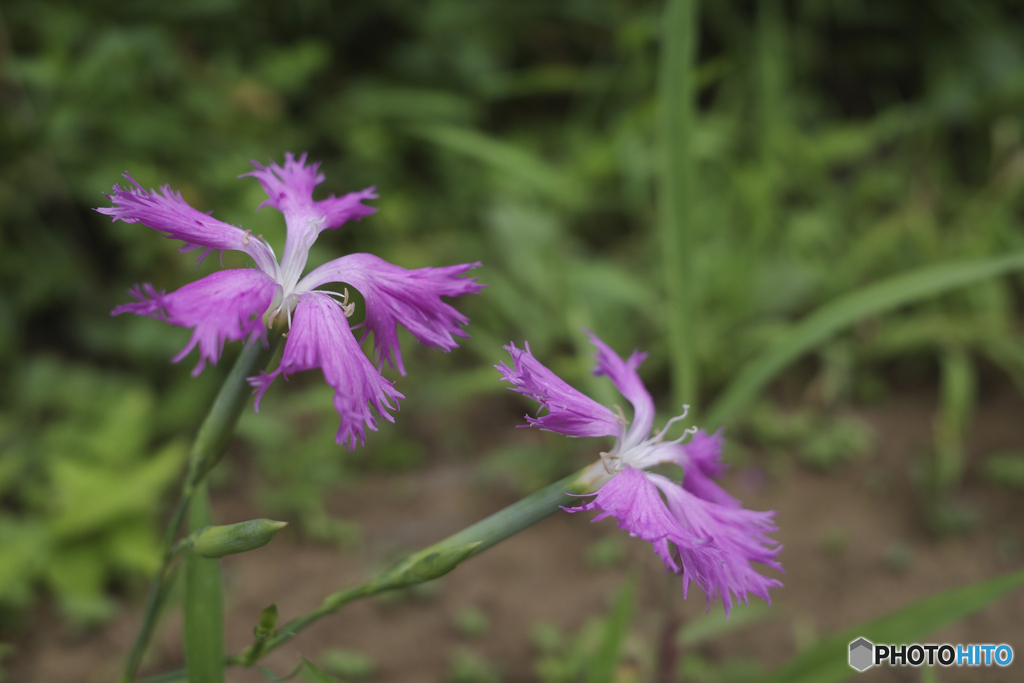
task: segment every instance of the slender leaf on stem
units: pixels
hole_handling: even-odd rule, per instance
[[[726,388],[710,409],[704,422],[706,427],[714,428],[737,416],[778,373],[789,364],[839,331],[866,317],[880,314],[895,308],[935,296],[952,289],[1024,268],[1024,252],[978,261],[951,263],[927,267],[882,281],[828,303],[803,319],[765,353],[747,364]]]
[[[230,664],[251,665],[264,655],[288,641],[306,627],[357,599],[433,579],[450,571],[462,562],[554,513],[559,507],[574,504],[573,496],[597,490],[609,478],[600,461],[594,464],[561,480],[557,481],[438,543],[417,552],[364,583],[342,589],[325,597],[319,607],[282,625],[274,637],[264,642],[255,643],[244,651],[230,659]]]
[[[183,669],[179,669],[166,672],[150,677],[143,679],[140,683],[177,683],[188,680],[187,671]]]
[[[619,592],[611,613],[604,628],[600,645],[587,672],[586,683],[611,683],[618,663],[622,646],[635,604],[637,582],[635,574],[627,578]]]
[[[224,683],[224,664],[223,591],[219,560],[205,558],[190,550],[186,559],[186,580],[184,634],[189,683]],[[212,517],[206,483],[198,485],[189,507],[189,528],[196,531],[211,524]]]
[[[282,683],[293,679],[306,669],[305,665],[306,661],[304,658],[303,663],[299,664],[293,671],[283,676],[278,676],[268,667],[261,665],[257,665],[256,667],[263,675],[266,679],[272,683]]]
[[[659,227],[663,274],[668,307],[665,313],[668,330],[674,401],[677,405],[694,403],[698,388],[698,378],[692,331],[694,324],[692,303],[689,296],[691,275],[690,258],[692,247],[695,172],[691,147],[694,122],[693,99],[694,63],[697,39],[697,0],[667,0],[663,16],[661,61],[659,66],[660,136],[661,162],[659,180]]]
[[[1012,590],[1024,585],[1024,571],[1019,571],[929,596],[881,617],[847,629],[814,645],[775,671],[766,679],[766,683],[836,683],[848,679],[857,672],[848,665],[848,644],[860,636],[874,643],[897,644],[918,642],[934,630],[963,618],[983,608]]]
[[[561,506],[574,504],[574,496],[596,491],[610,478],[600,460],[593,464],[536,492],[447,538],[414,554],[378,575],[358,585],[341,589],[325,597],[319,607],[282,625],[271,638],[257,636],[257,641],[244,651],[227,659],[226,664],[252,666],[263,656],[288,641],[302,630],[354,600],[427,580],[448,572],[460,563],[554,513]],[[183,672],[170,672],[152,680],[168,681],[180,680]]]
[[[309,661],[303,658],[303,666],[301,672],[304,679],[310,683],[338,683],[338,680],[316,665]]]

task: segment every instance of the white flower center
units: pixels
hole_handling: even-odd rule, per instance
[[[610,453],[600,453],[606,470],[610,473],[618,472],[628,466],[638,469],[645,469],[661,463],[671,461],[672,457],[666,453],[658,453],[670,446],[680,444],[683,440],[699,431],[696,426],[689,427],[677,438],[671,441],[664,441],[672,424],[686,418],[689,410],[689,405],[683,405],[683,413],[670,419],[660,431],[656,431],[653,435],[634,444],[630,440],[618,439],[615,446]]]

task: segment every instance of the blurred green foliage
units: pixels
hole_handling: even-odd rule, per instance
[[[855,417],[847,415],[832,415],[809,409],[799,409],[785,413],[769,402],[762,402],[751,411],[747,426],[756,441],[770,448],[776,447],[793,449],[803,463],[816,469],[829,470],[845,462],[868,455],[872,451],[876,437],[870,426]]]
[[[486,612],[476,606],[469,606],[462,609],[456,614],[454,622],[457,630],[462,635],[468,638],[476,638],[485,634],[490,629],[490,619]]]
[[[523,340],[555,371],[605,404],[617,400],[607,382],[590,377],[585,325],[618,350],[649,349],[642,375],[657,395],[669,390],[654,195],[657,151],[655,86],[662,3],[601,0],[372,2],[222,0],[130,3],[8,0],[0,11],[0,566],[3,604],[25,606],[39,585],[47,585],[69,614],[88,621],[110,610],[101,590],[112,580],[153,570],[153,518],[179,467],[182,442],[207,406],[223,366],[194,379],[168,361],[189,335],[153,320],[107,315],[136,281],[172,289],[220,266],[213,257],[199,266],[143,226],[111,222],[90,211],[125,169],[147,187],[169,182],[197,207],[281,243],[284,224],[272,209],[252,213],[263,197],[256,181],[236,178],[252,158],[265,162],[290,150],[323,160],[326,193],[378,186],[380,213],[317,242],[310,265],[353,251],[370,251],[407,268],[481,260],[485,293],[456,303],[471,319],[465,350],[448,355],[411,347],[399,424],[370,435],[368,449],[349,456],[332,442],[336,421],[319,385],[279,387],[242,424],[264,504],[291,513],[313,537],[352,542],[358,531],[326,513],[321,495],[365,467],[413,468],[432,453],[492,453],[491,468],[523,489],[535,488],[565,462],[495,445],[509,420],[460,425],[464,409],[503,389],[490,369],[508,339]],[[702,403],[726,387],[739,366],[781,338],[806,313],[869,282],[928,264],[1024,249],[1020,220],[1024,163],[1024,23],[1017,3],[903,0],[762,2],[731,0],[701,6],[693,151],[697,168],[690,300]],[[1015,323],[1020,281],[1007,278],[973,286],[857,324],[790,373],[824,410],[795,441],[804,460],[825,468],[869,447],[862,429],[829,420],[837,403],[877,399],[893,384],[931,381],[942,387],[933,487],[955,486],[965,467],[961,443],[970,424],[978,360],[998,367],[1024,387],[1024,351]],[[224,266],[245,265],[239,254],[225,253]]]
[[[106,593],[111,581],[154,572],[162,554],[155,519],[164,489],[177,478],[186,454],[185,442],[179,438],[156,440],[155,421],[161,407],[147,386],[119,375],[41,355],[22,365],[13,380],[18,402],[0,415],[0,439],[4,446],[0,492],[5,504],[0,519],[0,609],[24,607],[36,592],[36,584],[44,584],[58,599],[65,614],[74,622],[87,623],[106,618],[114,608]]]
[[[370,677],[374,674],[377,668],[373,660],[366,655],[358,651],[338,648],[332,648],[322,651],[319,659],[325,669],[346,679],[358,679]]]
[[[498,667],[484,657],[464,647],[459,647],[454,650],[451,656],[450,670],[445,680],[449,683],[500,683],[502,679]]]
[[[568,637],[552,624],[540,623],[533,628],[533,642],[541,653],[534,665],[535,672],[542,683],[610,683],[637,680],[637,671],[632,659],[636,653],[628,652],[625,643],[636,601],[637,579],[634,571],[625,581],[615,596],[606,617],[591,619],[573,637]]]

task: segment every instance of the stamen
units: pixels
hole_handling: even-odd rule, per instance
[[[252,231],[247,229],[244,234],[243,237],[243,245],[247,245],[249,244],[249,240],[252,234]]]
[[[626,418],[622,409],[618,404],[613,404],[612,408],[613,407],[617,414],[617,420],[625,426],[628,426],[630,423]]]
[[[286,313],[288,330],[292,324],[291,316],[292,308],[289,304],[289,299],[296,299],[295,295],[288,295],[283,297],[280,303],[275,307],[269,308],[264,315],[263,320],[268,329],[273,327],[274,322],[279,316],[282,310]]]
[[[689,404],[683,404],[683,413],[670,419],[660,431],[656,433],[653,441],[657,443],[662,441],[666,435],[671,425],[678,421],[685,419],[689,410]]]
[[[681,436],[674,440],[668,443],[673,444],[678,444],[682,442],[686,437],[696,434],[699,429],[695,426],[691,426],[685,430]]]
[[[333,291],[327,290],[311,290],[320,293],[321,293],[336,297],[341,298],[341,305],[344,306],[349,304],[349,296],[347,288],[345,288],[344,295]]]
[[[341,298],[340,306],[348,319],[354,314],[355,308],[355,302],[349,302],[349,293],[347,287],[344,290],[344,294],[340,294],[329,290],[314,290],[315,292],[326,294],[330,296]]]

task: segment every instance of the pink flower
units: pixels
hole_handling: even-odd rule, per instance
[[[352,448],[365,440],[365,427],[375,431],[377,423],[370,408],[389,421],[401,395],[379,371],[385,360],[405,374],[396,333],[400,323],[420,342],[448,351],[457,347],[454,337],[467,337],[462,328],[469,320],[441,298],[479,292],[484,287],[471,278],[459,277],[480,263],[408,271],[370,254],[352,254],[324,264],[303,277],[310,248],[323,230],[337,228],[351,219],[359,219],[377,210],[361,202],[376,198],[374,188],[317,201],[312,198],[315,187],[325,180],[317,162],[307,166],[305,153],[297,159],[288,152],[284,166],[253,163],[256,169],[246,175],[258,179],[269,197],[261,206],[273,206],[284,215],[288,233],[280,262],[265,239],[194,209],[169,187],[146,191],[126,173],[131,187],[113,186],[112,207],[95,209],[117,220],[142,223],[167,237],[185,241],[182,252],[201,249],[200,261],[213,250],[233,249],[250,255],[257,268],[221,270],[168,294],[147,284],[129,291],[136,301],[115,307],[112,316],[128,312],[148,316],[194,330],[189,343],[173,360],[177,362],[198,346],[200,356],[192,375],[200,374],[208,360],[216,365],[226,341],[260,338],[266,343],[266,329],[277,320],[285,320],[290,327],[279,368],[249,379],[257,394],[256,405],[276,376],[319,367],[335,394],[334,403],[342,421],[335,440]],[[367,308],[363,336],[357,341],[347,320],[355,311],[347,296],[316,288],[343,281],[363,293]],[[361,352],[360,343],[373,332],[376,365]]]
[[[720,457],[724,438],[690,428],[674,441],[663,440],[671,423],[684,418],[686,413],[670,420],[661,431],[651,435],[655,414],[653,401],[636,371],[646,354],[634,352],[626,362],[592,333],[588,333],[597,350],[594,375],[607,375],[635,409],[632,424],[569,386],[533,357],[529,350],[506,345],[516,366],[495,365],[515,391],[538,401],[547,414],[527,418],[528,425],[572,436],[614,436],[615,446],[601,455],[607,474],[612,475],[588,503],[564,510],[569,512],[600,511],[594,522],[612,516],[629,535],[650,542],[666,567],[682,577],[685,597],[690,581],[694,581],[711,601],[720,596],[727,616],[735,600],[746,603],[751,593],[770,602],[769,588],[782,585],[778,580],[764,577],[751,566],[752,561],[782,571],[776,557],[781,549],[767,534],[777,529],[772,520],[775,512],[756,512],[743,509],[741,504],[714,481],[725,469]],[[645,469],[663,463],[675,463],[685,470],[682,485]],[[681,443],[690,434],[691,442]]]

